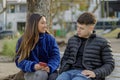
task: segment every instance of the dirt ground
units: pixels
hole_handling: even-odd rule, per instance
[[[19,70],[20,69],[16,68],[15,64],[12,62],[13,63],[9,62],[4,62],[2,59],[4,58],[0,58],[0,78],[10,75],[17,73]],[[120,39],[108,39],[111,41],[111,45],[113,49],[113,53],[120,53]],[[64,51],[66,46],[62,46],[61,44],[60,49],[60,51],[64,52],[62,51]],[[2,41],[0,41],[0,51],[2,46]],[[0,55],[0,57],[1,57],[1,56]]]
[[[0,79],[5,77],[9,75],[15,74],[15,73],[19,72],[19,69],[17,68],[13,62],[11,63],[0,63]]]

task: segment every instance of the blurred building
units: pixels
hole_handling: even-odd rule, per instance
[[[96,9],[94,13],[98,19],[105,18],[120,18],[120,7],[119,9],[120,4],[120,0],[91,0],[90,3],[88,11],[90,12],[94,10],[93,9],[97,8]]]
[[[27,7],[26,4],[26,0],[7,0],[7,8],[8,6],[7,11],[7,24],[8,28],[10,25],[12,28],[12,30],[23,30],[25,26],[26,18]]]
[[[27,7],[26,4],[26,0],[8,0],[6,1],[7,9],[4,13],[0,15],[0,22],[2,23],[4,31],[6,29],[10,29],[14,31],[21,30],[23,30],[25,26],[26,18]]]
[[[2,25],[3,29],[11,29],[15,31],[20,30],[20,31],[24,30],[25,26],[27,9],[26,0],[4,0],[2,1],[6,1],[7,9],[4,13],[0,14],[0,30]],[[88,11],[91,12],[95,10],[95,12],[94,13],[99,21],[109,20],[110,21],[114,20],[117,21],[120,19],[120,7],[119,9],[120,4],[120,0],[88,0],[89,2],[89,6]],[[76,6],[71,5],[69,9],[64,11],[57,10],[59,11],[57,13],[61,14],[60,15],[56,17],[54,17],[53,21],[55,24],[54,26],[53,24],[53,29],[60,29],[65,28],[62,26],[72,26],[71,29],[75,26],[75,25],[71,23],[75,23],[79,15],[83,13],[85,11],[80,11],[79,8],[81,6],[77,5],[74,5]],[[66,0],[63,0],[62,4],[67,5],[65,6],[70,6],[68,5],[69,3],[72,4],[69,2],[63,2]],[[0,3],[0,11],[2,8],[2,3]],[[65,23],[67,24],[63,25],[60,23]],[[103,23],[100,23],[100,27],[101,25]],[[59,5],[61,4],[57,5],[57,6],[61,6]],[[65,21],[60,21],[63,20]],[[58,22],[59,24],[57,24]],[[68,28],[67,30],[69,30]]]
[[[95,11],[95,15],[100,15],[96,17],[99,19],[98,20],[96,27],[97,29],[97,26],[99,30],[99,28],[102,29],[100,28],[105,29],[114,29],[118,27],[120,27],[120,7],[119,9],[120,4],[120,0],[101,0],[97,3],[99,3],[98,9]]]

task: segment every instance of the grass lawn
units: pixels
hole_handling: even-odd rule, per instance
[[[102,35],[103,37],[110,38],[117,38],[118,33],[120,32],[120,28],[118,28],[106,34]]]
[[[18,38],[14,38],[16,39],[5,39],[3,42],[3,48],[1,54],[5,56],[14,57],[15,53],[15,49]]]

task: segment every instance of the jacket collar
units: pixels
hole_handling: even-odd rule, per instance
[[[45,37],[45,33],[39,33],[39,39],[43,39]]]

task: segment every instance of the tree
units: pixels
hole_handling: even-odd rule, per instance
[[[80,6],[79,10],[84,11],[88,9],[89,5],[90,4],[88,4],[90,0],[52,0],[52,2],[51,6],[52,4],[51,9],[52,14],[56,14],[58,10],[59,11],[60,9],[60,12],[64,11],[70,8],[72,3],[72,5],[76,5],[76,4]]]
[[[101,6],[101,0],[96,0],[96,5],[93,10],[92,13],[94,13],[98,8],[100,4]]]
[[[51,0],[27,0],[27,5],[28,9],[27,13],[27,17],[29,17],[30,14],[35,13],[39,13],[41,15],[45,15],[46,16],[48,25],[50,26],[51,19],[50,16],[51,18],[50,10],[50,6]]]

